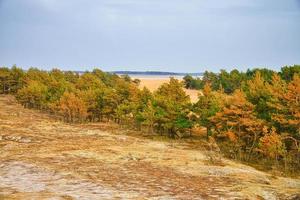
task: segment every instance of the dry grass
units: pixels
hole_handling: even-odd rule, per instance
[[[126,131],[118,128],[116,125],[99,123],[78,125],[65,124],[37,111],[24,109],[16,103],[12,96],[0,96],[0,199],[149,199],[252,199],[263,198],[268,199],[283,198],[299,192],[300,180],[277,177],[258,171],[250,167],[227,160],[222,158],[222,166],[213,164],[208,165],[207,158],[203,152],[191,147],[191,144],[181,141],[156,141],[136,136],[132,133],[125,135]]]

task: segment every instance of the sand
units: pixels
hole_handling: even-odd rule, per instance
[[[157,77],[151,78],[153,77],[146,77],[142,76],[140,77],[133,77],[135,78],[139,78],[137,79],[141,80],[140,85],[139,87],[141,88],[145,87],[149,89],[149,90],[153,92],[154,91],[159,88],[162,84],[169,82],[169,78],[167,77]],[[191,99],[191,102],[196,103],[198,99],[198,94],[202,92],[198,90],[184,89],[187,95],[189,95]],[[182,80],[182,78],[178,77],[176,77],[177,79]]]

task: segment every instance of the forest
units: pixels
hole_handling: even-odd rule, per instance
[[[48,113],[67,123],[112,122],[117,123],[128,128],[149,132],[149,134],[159,134],[173,139],[187,137],[193,137],[193,130],[200,127],[205,127],[205,136],[201,139],[215,141],[223,154],[230,158],[244,162],[257,163],[263,165],[273,166],[285,172],[297,172],[300,168],[300,65],[282,67],[279,72],[266,69],[255,69],[242,72],[235,70],[228,72],[222,69],[219,73],[205,72],[202,78],[195,78],[188,75],[184,77],[182,81],[172,78],[154,92],[150,92],[147,88],[139,89],[139,80],[133,80],[128,76],[121,76],[96,69],[79,74],[75,72],[56,69],[45,71],[34,68],[23,70],[16,66],[10,68],[0,67],[0,94],[9,94],[14,95],[20,104],[27,108],[40,110]],[[197,103],[191,103],[189,96],[185,94],[183,87],[200,90]]]

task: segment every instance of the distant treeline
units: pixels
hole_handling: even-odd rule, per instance
[[[205,84],[209,83],[214,91],[221,89],[223,89],[225,93],[231,94],[237,89],[241,88],[247,81],[252,79],[254,74],[256,74],[258,71],[265,81],[271,82],[274,74],[278,74],[282,79],[288,82],[292,80],[294,74],[300,74],[300,65],[296,65],[292,66],[288,66],[282,67],[280,73],[266,68],[260,69],[259,68],[253,69],[249,69],[245,72],[241,72],[235,69],[229,72],[225,70],[221,70],[220,73],[216,73],[205,71],[202,75],[202,77],[195,78],[191,75],[187,75],[183,78],[184,80],[184,84],[187,89],[203,89]]]
[[[256,162],[269,166],[274,166],[290,171],[299,171],[300,165],[300,66],[291,66],[283,67],[279,73],[266,69],[259,69],[249,70],[245,73],[234,70],[228,73],[224,69],[219,73],[205,72],[203,78],[199,79],[186,76],[182,82],[172,77],[169,82],[160,86],[155,92],[151,93],[147,88],[139,89],[137,80],[133,80],[128,76],[121,77],[115,74],[104,72],[98,69],[81,74],[70,71],[61,71],[57,69],[45,71],[34,68],[25,71],[13,65],[13,68],[0,67],[0,94],[13,94],[24,107],[42,110],[57,116],[68,123],[76,123],[105,121],[112,121],[135,129],[168,136],[172,138],[187,136],[202,127],[206,129],[205,138],[216,141],[224,154],[239,160]],[[183,90],[184,85],[188,88],[203,89],[196,103],[191,103],[190,99]]]

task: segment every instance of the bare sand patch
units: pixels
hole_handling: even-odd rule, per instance
[[[137,78],[140,80],[141,80],[139,87],[141,88],[145,87],[149,89],[149,90],[153,92],[154,91],[158,89],[162,84],[167,83],[169,82],[169,78],[165,77],[152,78],[146,77],[140,76],[142,77],[135,77]],[[184,89],[186,93],[186,94],[190,96],[191,100],[193,103],[197,102],[199,93],[201,93],[201,91],[197,90],[188,89]],[[177,78],[180,80],[182,80],[182,78]]]

